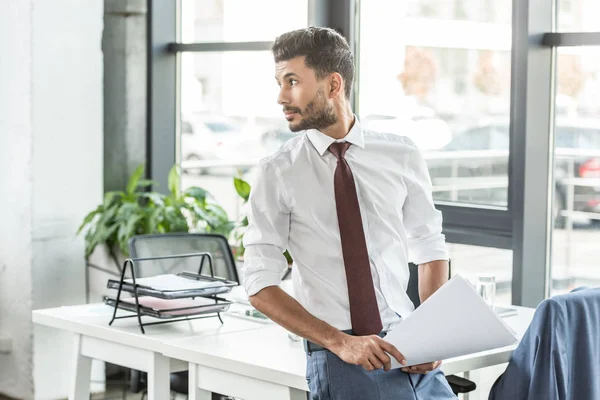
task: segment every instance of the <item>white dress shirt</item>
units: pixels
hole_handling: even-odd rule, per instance
[[[348,293],[334,193],[334,173],[337,163],[336,157],[327,150],[335,140],[317,130],[308,130],[300,133],[282,146],[278,152],[260,162],[258,176],[251,189],[249,217],[249,225],[242,241],[246,248],[242,279],[248,295],[252,296],[264,288],[281,284],[281,273],[287,265],[283,252],[287,248],[294,260],[292,271],[294,297],[311,314],[341,330],[351,329]],[[420,264],[435,260],[448,259],[442,227],[442,215],[433,205],[431,182],[426,165],[419,151],[411,140],[406,137],[363,130],[355,117],[355,122],[349,133],[342,140],[352,143],[345,156],[355,179],[377,302],[384,328],[389,327],[415,309],[406,292],[409,276],[408,262],[410,249],[413,262]]]

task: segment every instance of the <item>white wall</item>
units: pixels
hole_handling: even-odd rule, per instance
[[[0,134],[0,183],[3,189],[0,198],[0,337],[10,337],[13,341],[13,351],[9,354],[0,354],[0,392],[13,397],[28,399],[35,397],[41,399],[51,399],[66,395],[66,387],[71,361],[69,336],[49,329],[34,328],[31,323],[31,309],[85,302],[83,239],[75,237],[75,232],[84,215],[102,200],[102,68],[101,38],[103,25],[103,0],[18,0],[0,0]]]
[[[0,337],[12,338],[13,351],[9,354],[0,354],[0,391],[13,396],[31,397],[32,392],[32,368],[31,364],[32,330],[30,319],[32,284],[31,280],[32,240],[32,132],[31,109],[31,18],[29,1],[0,0],[0,87],[0,184],[2,188],[0,200]]]

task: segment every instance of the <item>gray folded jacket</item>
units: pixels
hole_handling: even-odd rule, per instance
[[[575,290],[568,294],[555,296],[542,302],[536,311],[532,322],[514,353],[506,370],[495,383],[490,392],[489,400],[589,400],[600,400],[600,288],[590,289],[584,288]]]

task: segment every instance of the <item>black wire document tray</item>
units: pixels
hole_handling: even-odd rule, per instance
[[[136,290],[139,295],[146,296],[151,296],[163,299],[179,299],[191,297],[206,296],[229,293],[233,286],[237,286],[236,282],[184,272],[174,275],[164,275],[153,277],[154,281],[146,281],[142,277],[136,280],[137,289],[131,280],[123,280],[121,290],[132,294]],[[120,280],[109,279],[106,286],[110,289],[118,289],[121,284]],[[177,280],[172,278],[178,278],[182,284],[182,288],[176,288]],[[204,283],[206,287],[202,287],[201,283],[198,287],[193,288],[194,282]],[[158,287],[152,287],[152,282],[156,283]],[[184,284],[186,280],[190,282],[189,286]],[[175,284],[169,288],[169,283]]]
[[[224,312],[228,310],[231,302],[221,299],[214,300],[205,298],[165,300],[156,298],[149,296],[138,297],[140,315],[163,319],[179,318]],[[123,299],[118,302],[118,308],[136,313],[138,312],[135,298],[131,298]],[[117,304],[117,300],[106,296],[104,299],[105,304],[113,307]]]
[[[220,313],[229,310],[230,301],[217,297],[217,294],[229,292],[238,283],[214,277],[213,261],[210,253],[197,253],[129,259],[126,259],[121,274],[120,280],[108,280],[107,288],[118,289],[116,298],[105,297],[105,303],[115,308],[109,326],[117,319],[137,317],[138,322],[141,332],[145,333],[144,326],[186,320],[212,317],[216,316],[223,323]],[[139,265],[143,261],[189,258],[196,257],[200,258],[198,273],[183,272],[178,274],[168,274],[158,275],[142,278],[136,276],[134,265]],[[205,260],[208,260],[210,276],[202,275]],[[142,322],[141,316],[153,317],[161,320],[154,322]],[[118,309],[130,311],[135,314],[117,316]],[[131,279],[125,279],[125,272],[130,267]],[[122,297],[123,292],[133,294],[129,297]]]

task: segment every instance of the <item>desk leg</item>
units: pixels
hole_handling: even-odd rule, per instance
[[[89,399],[90,395],[91,367],[92,359],[82,355],[81,350],[82,336],[76,333],[74,340],[73,355],[72,353],[73,361],[72,367],[73,369],[73,379],[70,393],[69,400],[85,400]]]
[[[294,388],[289,388],[289,399],[292,400],[304,400],[308,399],[307,392]]]
[[[158,353],[153,353],[153,362],[148,372],[148,400],[162,400],[170,398],[170,359]]]
[[[466,371],[463,373],[463,377],[466,379],[470,380],[470,371]],[[470,394],[468,393],[464,393],[463,396],[463,400],[469,400],[470,396]]]
[[[208,391],[199,388],[198,377],[198,370],[197,365],[193,363],[189,363],[188,376],[189,385],[188,396],[188,400],[212,400],[212,393]]]

